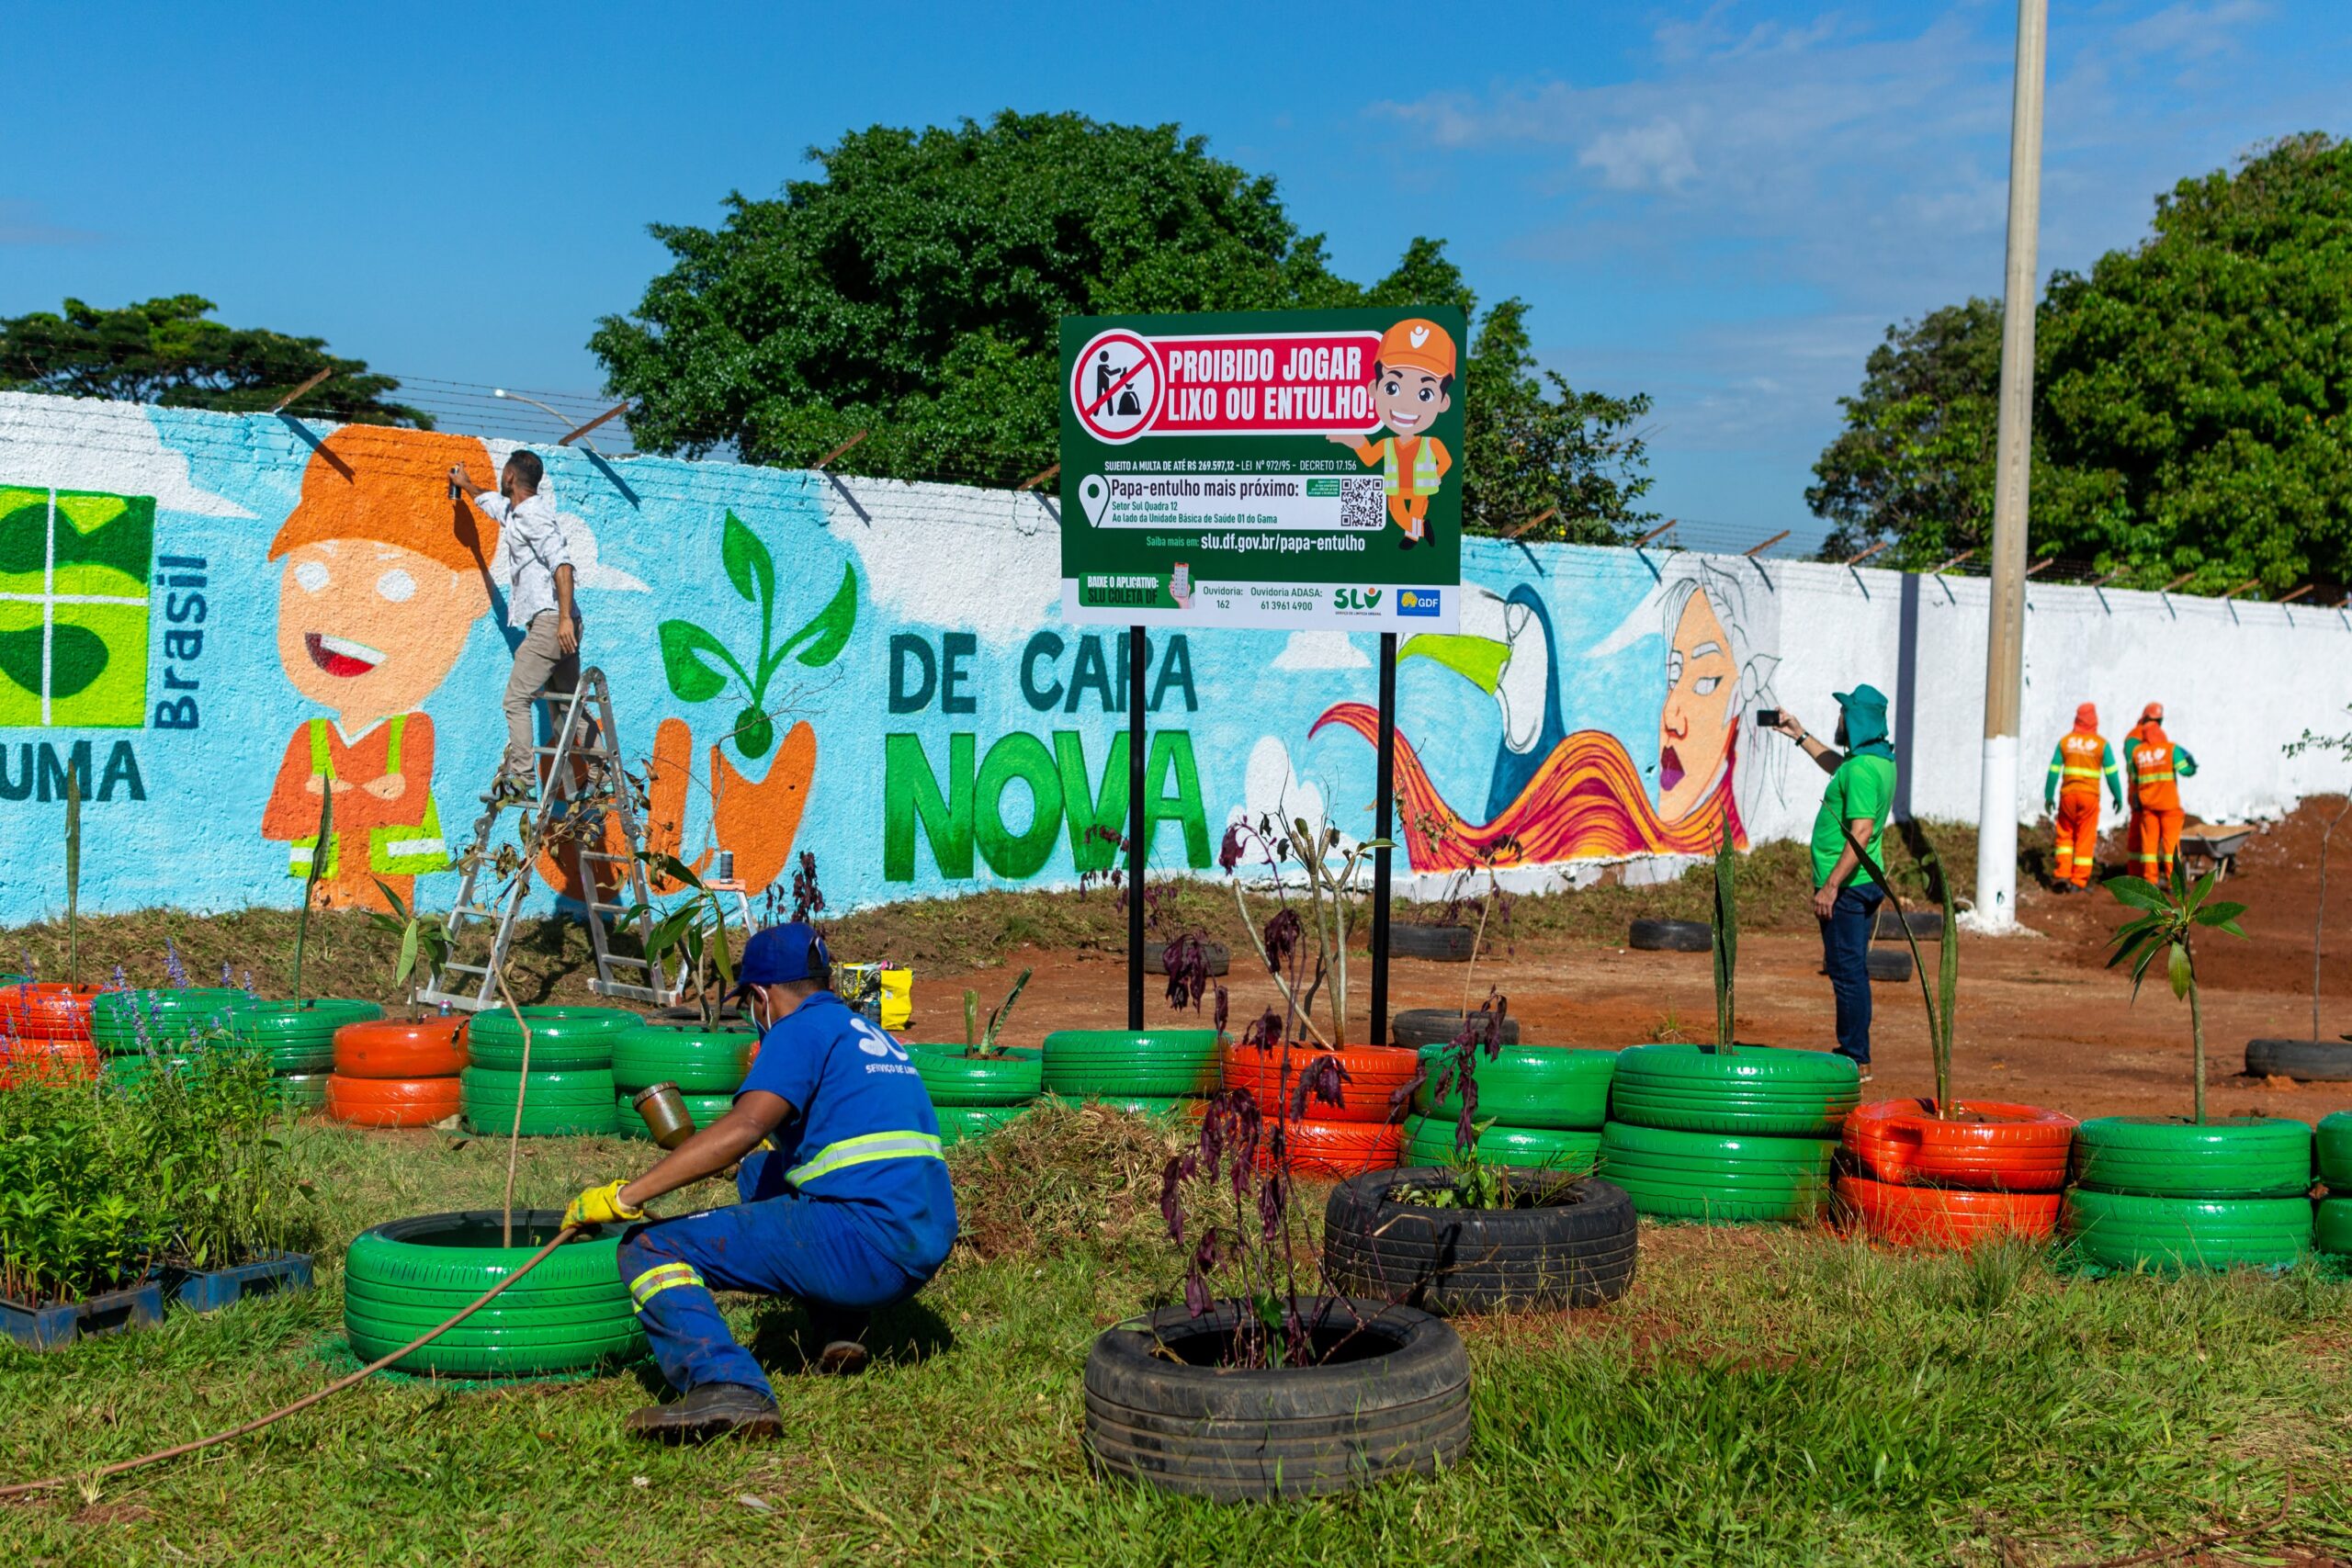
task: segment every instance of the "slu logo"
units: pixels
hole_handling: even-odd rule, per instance
[[[1440,614],[1441,591],[1407,589],[1399,591],[1396,602],[1396,614],[1401,616],[1434,617]]]
[[[1363,590],[1343,588],[1335,592],[1334,600],[1336,607],[1342,610],[1371,610],[1376,608],[1382,592],[1379,589]]]

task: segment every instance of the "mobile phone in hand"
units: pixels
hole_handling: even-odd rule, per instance
[[[1756,721],[1760,728],[1776,728],[1781,724],[1782,711],[1776,708],[1758,708],[1756,714]]]

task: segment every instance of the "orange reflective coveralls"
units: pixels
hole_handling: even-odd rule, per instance
[[[2161,884],[2170,879],[2184,821],[2177,779],[2194,776],[2198,765],[2187,750],[2171,742],[2156,721],[2143,723],[2127,754],[2133,809],[2127,836],[2132,872],[2150,883]]]
[[[2059,741],[2051,761],[2045,787],[2045,808],[2052,811],[2055,823],[2055,878],[2079,888],[2086,886],[2096,866],[2096,847],[2099,819],[2099,788],[2102,778],[2117,811],[2123,807],[2123,796],[2114,753],[2107,741],[2097,731],[2097,714],[2092,704],[2079,705],[2074,728]]]

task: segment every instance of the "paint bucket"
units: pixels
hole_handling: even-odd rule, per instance
[[[674,1149],[698,1130],[675,1082],[662,1082],[650,1086],[631,1096],[630,1104],[643,1120],[657,1145],[665,1150]]]

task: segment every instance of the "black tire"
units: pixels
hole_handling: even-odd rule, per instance
[[[1326,1325],[1324,1338],[1353,1336],[1352,1350],[1377,1341],[1385,1350],[1321,1365],[1250,1371],[1223,1371],[1208,1363],[1207,1347],[1232,1333],[1237,1314],[1227,1305],[1195,1320],[1181,1303],[1107,1330],[1095,1339],[1084,1372],[1084,1442],[1093,1468],[1170,1492],[1231,1502],[1348,1492],[1399,1474],[1430,1472],[1462,1457],[1471,1439],[1470,1371],[1460,1337],[1441,1318],[1407,1307],[1335,1298],[1302,1299],[1300,1309]],[[1200,1365],[1182,1359],[1187,1346],[1200,1349]]]
[[[1679,919],[1638,919],[1630,923],[1628,947],[1641,951],[1704,953],[1712,951],[1713,929],[1707,922]]]
[[[1866,967],[1869,979],[1881,982],[1905,982],[1913,978],[1914,962],[1910,952],[1905,947],[1875,947],[1869,950],[1866,959]]]
[[[1392,1038],[1396,1046],[1416,1049],[1427,1045],[1451,1043],[1462,1026],[1464,1013],[1453,1009],[1408,1009],[1393,1015]],[[1519,1019],[1506,1015],[1501,1031],[1501,1043],[1515,1044],[1521,1043]]]
[[[1328,1199],[1324,1232],[1324,1266],[1332,1284],[1359,1297],[1393,1300],[1439,1314],[1593,1306],[1623,1296],[1634,1280],[1638,1221],[1629,1194],[1612,1183],[1532,1170],[1511,1171],[1508,1179],[1525,1190],[1543,1191],[1554,1200],[1545,1206],[1479,1211],[1392,1201],[1387,1194],[1402,1184],[1432,1189],[1453,1185],[1452,1171],[1438,1166],[1367,1173],[1339,1184]]]
[[[1470,927],[1454,925],[1438,926],[1392,922],[1388,933],[1388,950],[1391,957],[1407,957],[1437,962],[1469,962],[1472,956],[1477,935]]]
[[[2245,1052],[2245,1072],[2254,1077],[2280,1076],[2302,1081],[2352,1081],[2352,1043],[2312,1040],[2267,1038],[2249,1040]]]
[[[1872,934],[1877,941],[1900,942],[1903,939],[1905,923],[1908,924],[1912,936],[1921,942],[1936,942],[1941,939],[1942,922],[1940,911],[1911,910],[1899,915],[1892,907],[1882,907],[1877,916]]]
[[[1229,973],[1230,952],[1224,943],[1204,941],[1200,943],[1205,953],[1209,975],[1224,976]],[[1166,975],[1165,953],[1167,943],[1159,942],[1148,942],[1144,948],[1144,966],[1147,974]]]

